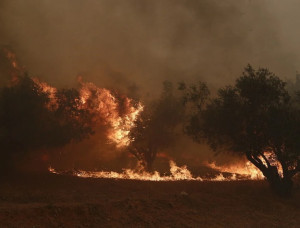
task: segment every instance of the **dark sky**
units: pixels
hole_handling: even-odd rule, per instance
[[[0,0],[0,45],[10,45],[16,52],[21,62],[32,75],[40,77],[55,86],[75,86],[77,76],[82,75],[85,79],[93,82],[100,86],[106,86],[127,87],[135,82],[143,91],[155,94],[161,90],[161,82],[166,79],[177,81],[185,79],[190,80],[200,79],[215,87],[231,82],[240,74],[244,66],[248,63],[258,66],[267,67],[284,78],[293,78],[296,70],[300,70],[299,54],[300,48],[298,44],[300,36],[298,25],[300,15],[297,11],[300,4],[295,0],[282,1],[268,0],[229,0],[225,1],[215,0],[125,0]]]

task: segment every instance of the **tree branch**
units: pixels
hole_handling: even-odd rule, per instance
[[[253,164],[260,170],[262,171],[265,176],[266,173],[267,167],[265,166],[259,158],[252,156],[254,155],[250,152],[247,152],[246,155],[247,159]]]
[[[277,152],[276,153],[277,158],[281,165],[282,166],[283,174],[284,177],[289,176],[290,176],[288,168],[283,158],[281,150],[277,150],[276,148],[273,149]]]
[[[259,152],[259,153],[262,157],[266,163],[268,168],[271,166],[270,163],[264,154],[264,153]]]

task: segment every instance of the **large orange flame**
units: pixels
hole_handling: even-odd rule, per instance
[[[80,97],[82,104],[82,108],[88,109],[94,113],[95,117],[94,121],[96,124],[100,122],[101,123],[103,122],[110,127],[108,131],[108,138],[111,142],[115,143],[118,148],[128,146],[130,142],[129,133],[133,126],[135,121],[140,113],[143,109],[143,105],[140,103],[134,105],[132,100],[125,96],[121,104],[119,100],[114,96],[110,90],[99,88],[92,83],[84,83],[81,78],[78,78],[81,86],[80,91]]]
[[[135,121],[139,114],[143,109],[143,105],[139,103],[135,105],[133,101],[127,97],[124,97],[121,104],[119,100],[114,96],[110,90],[98,87],[92,83],[84,83],[80,77],[80,90],[79,88],[80,96],[79,109],[87,109],[95,115],[93,120],[96,129],[98,125],[105,125],[107,128],[107,137],[110,142],[115,143],[116,147],[120,148],[121,147],[128,146],[130,142],[129,133],[133,126]],[[52,109],[56,109],[58,107],[56,97],[57,89],[40,80],[36,78],[32,78],[34,82],[40,86],[42,92],[47,93],[49,98],[49,103],[48,108]],[[122,106],[122,111],[120,111],[120,106]]]
[[[171,160],[170,163],[170,171],[171,175],[165,176],[160,175],[160,173],[156,171],[152,173],[147,172],[143,170],[141,166],[138,166],[136,170],[130,169],[124,169],[122,173],[115,172],[111,171],[112,172],[100,171],[96,172],[84,171],[75,171],[71,174],[79,177],[88,178],[99,178],[122,179],[139,180],[146,181],[166,181],[189,180],[195,180],[202,181],[202,177],[193,177],[191,173],[187,168],[186,166],[178,167],[175,162]],[[52,173],[59,174],[63,174],[63,172],[60,172],[50,167],[49,170]]]
[[[135,102],[131,98],[119,95],[123,99],[118,99],[114,93],[107,89],[98,87],[94,84],[89,82],[84,82],[80,76],[79,78],[79,91],[80,95],[79,109],[87,109],[93,114],[94,118],[92,121],[97,132],[97,127],[105,126],[108,141],[114,143],[118,149],[119,148],[127,146],[130,144],[129,133],[133,126],[139,114],[143,109],[143,104]],[[18,83],[19,77],[23,77],[25,70],[18,64],[16,54],[6,47],[3,50],[7,59],[10,63],[11,79],[12,84]],[[49,101],[46,107],[52,110],[56,110],[58,106],[56,95],[58,90],[55,88],[35,77],[31,78],[39,87],[42,92],[48,94]]]
[[[48,103],[47,107],[52,110],[53,109],[57,109],[58,107],[58,106],[56,98],[57,89],[56,88],[49,85],[45,82],[41,82],[38,78],[33,77],[32,79],[40,88],[42,92],[47,94],[49,99],[49,103]]]

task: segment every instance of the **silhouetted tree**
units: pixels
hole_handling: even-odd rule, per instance
[[[19,78],[18,83],[9,87],[4,87],[0,89],[0,134],[1,166],[7,168],[11,167],[14,161],[22,159],[31,153],[44,149],[56,148],[64,145],[73,140],[80,140],[84,137],[86,137],[91,133],[91,129],[88,123],[88,114],[84,111],[80,110],[77,102],[79,102],[79,92],[73,89],[69,90],[61,90],[56,94],[57,104],[57,108],[50,108],[50,100],[49,95],[43,91],[40,85],[27,76]]]
[[[54,141],[52,145],[62,146],[72,141],[72,140],[76,141],[80,141],[92,134],[93,132],[91,125],[92,123],[92,115],[94,115],[87,110],[89,109],[84,109],[80,108],[81,102],[80,95],[77,89],[64,89],[58,90],[56,94],[57,108],[54,113],[54,120],[59,126],[54,128],[57,132],[58,130],[57,134],[52,134],[57,136]]]
[[[141,163],[146,171],[152,171],[152,166],[158,152],[166,149],[173,143],[176,138],[176,128],[182,120],[183,114],[182,103],[174,94],[172,82],[165,81],[163,85],[164,89],[159,99],[146,107],[135,122],[135,126],[130,133],[131,143],[128,148],[129,152],[133,154]]]
[[[249,64],[240,78],[237,79],[234,86],[228,86],[219,90],[216,98],[207,100],[199,105],[196,100],[198,112],[193,115],[187,127],[187,132],[191,137],[198,142],[205,141],[216,151],[229,151],[245,155],[251,163],[261,170],[273,189],[279,194],[286,195],[290,194],[292,186],[292,178],[296,173],[300,171],[300,114],[299,103],[293,101],[285,88],[285,83],[267,69],[262,69],[254,70]],[[188,95],[187,99],[195,103],[195,100],[188,98],[199,95],[199,91],[186,89]],[[280,163],[283,172],[282,177],[274,163],[274,161]],[[206,94],[204,86],[201,91]]]

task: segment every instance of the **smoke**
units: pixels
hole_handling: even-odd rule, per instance
[[[71,86],[76,82],[75,78],[80,74],[88,80],[101,85],[118,87],[129,86],[135,83],[145,92],[155,93],[164,79],[175,80],[200,78],[216,86],[229,82],[238,76],[243,66],[250,62],[255,65],[268,67],[279,74],[289,77],[296,71],[296,53],[291,53],[300,35],[292,32],[296,29],[296,2],[280,3],[273,1],[221,1],[202,0],[174,1],[170,0],[158,1],[148,0],[144,1],[134,0],[125,1],[91,0],[87,1],[73,0],[54,1],[50,0],[1,0],[0,27],[1,34],[0,43],[12,46],[18,54],[28,71],[43,78],[55,86]]]
[[[38,77],[56,87],[73,87],[77,85],[77,77],[82,75],[85,81],[90,81],[101,87],[116,88],[136,97],[136,92],[145,97],[159,96],[161,90],[161,84],[164,80],[177,81],[191,81],[200,80],[208,82],[209,86],[214,89],[229,83],[239,76],[244,66],[248,63],[269,68],[282,77],[289,79],[293,78],[299,66],[299,49],[298,42],[300,34],[296,29],[299,16],[297,11],[299,4],[296,0],[285,1],[257,0],[224,1],[212,0],[165,0],[161,1],[145,0],[114,0],[59,0],[1,0],[0,5],[0,45],[9,45],[16,52],[20,61],[31,74]],[[187,139],[179,149],[193,147]],[[6,75],[0,74],[1,79]]]

